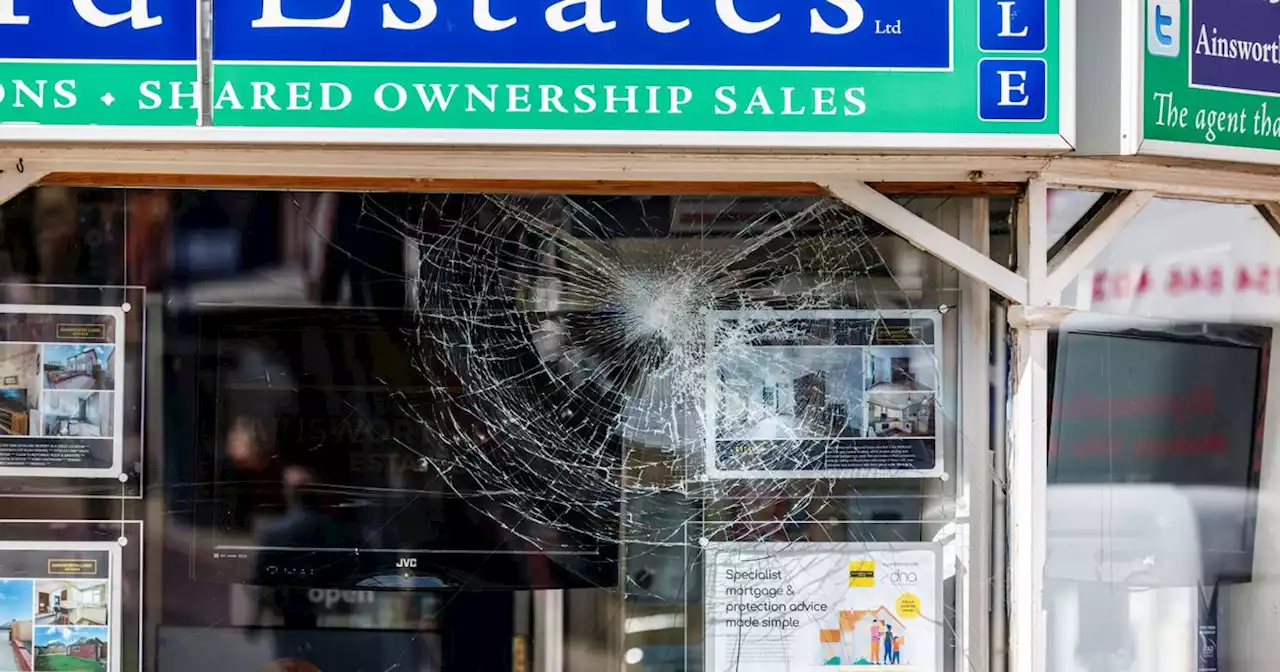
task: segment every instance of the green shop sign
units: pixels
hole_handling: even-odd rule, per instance
[[[1271,0],[1146,0],[1142,43],[1143,80],[1141,114],[1142,152],[1237,160],[1280,161],[1280,62],[1280,6]]]
[[[200,26],[194,0],[0,0],[0,137],[73,137],[89,139],[431,142],[736,146],[1070,149],[1072,88],[1058,57],[1068,0],[545,0],[255,0],[214,3],[210,27]],[[208,73],[201,72],[199,53],[211,54]]]

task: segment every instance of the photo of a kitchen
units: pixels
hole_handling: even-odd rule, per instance
[[[867,418],[869,436],[887,438],[922,438],[935,436],[936,392],[938,376],[938,363],[933,348],[921,346],[871,347],[868,352],[868,365],[866,370]]]
[[[870,435],[876,437],[911,437],[922,438],[936,436],[935,424],[936,398],[933,393],[870,393],[868,397],[868,405],[867,416]]]
[[[53,580],[37,581],[35,589],[36,615],[34,620],[37,626],[62,625],[67,626],[107,626],[109,583],[104,579],[81,579],[77,580]]]
[[[54,392],[44,392],[45,402],[43,436],[55,437],[109,438],[113,436],[114,428],[114,392],[82,391]]]

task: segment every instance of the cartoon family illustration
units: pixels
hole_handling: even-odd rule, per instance
[[[851,665],[860,666],[903,666],[903,654],[906,641],[906,626],[888,609],[882,605],[873,609],[863,610],[843,610],[839,612],[839,628],[819,630],[819,638],[824,647],[822,665],[829,666]]]
[[[900,664],[901,658],[901,648],[904,638],[893,633],[893,625],[882,620],[875,620],[870,629],[870,638],[871,664]]]

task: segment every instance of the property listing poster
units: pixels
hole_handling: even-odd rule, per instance
[[[123,408],[121,397],[124,343],[124,313],[119,307],[0,305],[0,476],[116,477],[121,473]]]
[[[942,670],[943,614],[940,546],[929,544],[721,542],[709,544],[706,550],[706,669],[710,672],[775,672],[779,670],[893,670],[905,672],[937,672]]]
[[[55,544],[19,544],[7,541],[0,549],[0,635],[4,635],[0,653],[0,671],[80,670],[102,672],[116,669],[116,639],[117,601],[112,581],[112,555],[110,550]]]
[[[933,311],[840,311],[716,311],[710,314],[707,332],[709,359],[706,399],[708,475],[723,478],[760,478],[939,477],[945,472],[938,439],[940,374],[942,369],[940,313]]]

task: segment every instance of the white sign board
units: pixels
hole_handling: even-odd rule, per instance
[[[938,672],[943,669],[943,623],[941,547],[926,543],[879,544],[865,543],[713,542],[706,547],[706,669],[710,672],[758,672],[879,669],[901,671]]]

